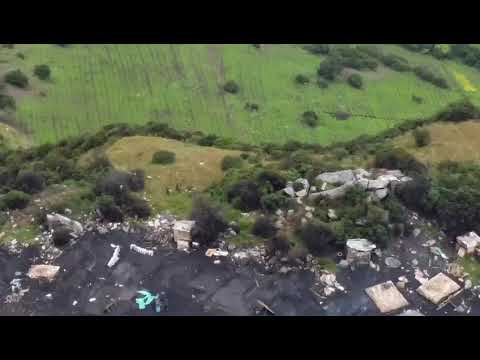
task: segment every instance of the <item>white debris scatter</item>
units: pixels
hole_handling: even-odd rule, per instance
[[[400,260],[397,259],[392,257],[389,257],[385,258],[385,264],[390,268],[398,268],[402,265],[401,264]]]
[[[111,268],[119,261],[120,246],[112,244],[111,245],[114,249],[113,255],[107,264],[108,267]]]
[[[44,296],[47,297],[45,298],[52,299],[52,294],[49,293]]]
[[[209,257],[216,256],[220,256],[225,257],[229,255],[228,251],[224,251],[219,249],[208,249],[205,254],[205,256]]]
[[[443,259],[446,260],[448,260],[448,256],[438,247],[430,247],[430,250],[432,254],[439,256]]]
[[[144,255],[153,256],[154,254],[153,250],[148,250],[144,248],[138,246],[134,244],[131,244],[130,247],[130,249],[140,254]]]
[[[460,286],[443,273],[439,273],[420,286],[417,290],[418,293],[435,304],[439,304],[443,300],[460,289]]]
[[[404,297],[391,281],[390,281],[370,287],[365,290],[367,294],[377,306],[381,313],[390,313],[401,309],[409,305],[408,301]]]
[[[76,306],[78,303],[77,299],[76,301],[75,299],[72,304],[72,306]]]
[[[422,285],[428,281],[428,279],[421,270],[417,269],[415,271],[415,279]]]
[[[95,302],[96,300],[96,298],[90,298],[89,301],[91,303]]]
[[[47,265],[32,265],[27,274],[28,277],[32,279],[45,279],[49,281],[52,281],[60,269],[60,267],[59,266]]]

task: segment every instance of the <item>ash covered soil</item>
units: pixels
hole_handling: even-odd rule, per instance
[[[439,309],[414,291],[420,284],[415,278],[416,269],[426,270],[429,278],[446,269],[454,250],[446,243],[435,243],[433,247],[441,245],[447,260],[437,255],[425,244],[428,238],[421,234],[400,240],[392,247],[374,256],[375,269],[370,266],[354,269],[339,269],[335,278],[346,291],[338,290],[330,296],[324,296],[318,277],[309,268],[297,269],[291,268],[287,274],[269,271],[261,264],[236,265],[227,257],[220,257],[221,264],[214,264],[214,258],[206,257],[204,251],[199,250],[189,254],[171,249],[156,249],[154,256],[142,255],[130,250],[130,244],[144,245],[142,235],[117,231],[106,234],[87,233],[74,244],[66,248],[52,263],[61,267],[52,283],[28,278],[26,274],[32,264],[42,264],[39,248],[32,247],[24,249],[20,254],[12,255],[5,249],[0,249],[0,315],[139,315],[165,316],[174,315],[214,316],[237,315],[261,315],[258,299],[279,315],[287,316],[300,315],[345,315],[349,316],[381,314],[365,292],[365,288],[390,280],[395,283],[399,277],[405,277],[409,280],[401,291],[410,304],[406,309],[419,311],[425,315],[480,315],[480,302],[475,287],[463,293],[456,304],[463,304],[462,311],[452,304]],[[168,309],[157,314],[153,304],[142,311],[138,309],[135,299],[139,290],[147,290],[154,294],[164,291],[168,300]],[[113,253],[112,244],[121,245],[120,260],[111,270],[106,265]],[[19,279],[24,295],[12,302],[12,279]],[[395,257],[402,264],[395,269],[384,262],[387,257]],[[337,262],[342,258],[339,253]]]

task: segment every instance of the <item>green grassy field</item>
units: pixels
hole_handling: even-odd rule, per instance
[[[443,90],[418,79],[411,73],[400,73],[381,67],[375,72],[364,72],[365,90],[356,90],[340,80],[326,89],[320,89],[315,83],[315,71],[323,58],[309,54],[298,45],[267,45],[260,50],[246,45],[74,45],[64,48],[54,45],[16,45],[14,49],[0,49],[0,75],[8,69],[19,68],[31,75],[35,65],[45,63],[52,67],[52,82],[42,82],[32,77],[32,88],[28,91],[14,91],[18,104],[16,120],[29,130],[34,143],[53,142],[63,137],[97,129],[105,124],[123,122],[142,124],[151,120],[163,121],[179,129],[199,130],[237,139],[248,143],[283,142],[292,139],[307,142],[324,144],[351,139],[363,134],[374,134],[407,119],[430,116],[448,103],[467,95],[476,103],[480,103],[478,91],[464,91],[462,83],[466,81],[480,89],[480,73],[466,66],[452,62],[441,62],[429,56],[413,53],[394,45],[384,45],[385,51],[400,54],[415,64],[426,63],[443,73],[452,86],[452,90]],[[300,122],[301,113],[311,109],[320,114],[320,126],[312,130]],[[228,80],[235,80],[240,86],[240,93],[236,95],[225,94],[220,87]],[[339,121],[325,112],[334,112],[342,109],[355,115],[345,121]],[[296,85],[293,78],[300,73],[309,75],[313,81],[307,86]],[[257,114],[244,109],[246,102],[258,103],[260,108]],[[412,94],[424,98],[424,104],[417,104],[412,101]],[[14,55],[20,51],[26,56],[23,61]]]

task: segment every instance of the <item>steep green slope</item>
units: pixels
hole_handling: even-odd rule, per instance
[[[196,130],[234,138],[249,143],[272,142],[284,142],[291,139],[307,142],[324,144],[351,139],[363,134],[374,134],[407,119],[430,116],[447,104],[466,95],[480,103],[477,91],[465,93],[459,85],[458,74],[462,75],[475,86],[480,86],[480,75],[475,70],[453,62],[441,62],[429,56],[413,53],[394,45],[384,45],[385,51],[401,54],[413,63],[425,63],[444,73],[451,86],[449,90],[441,89],[419,79],[412,73],[400,73],[381,66],[374,72],[361,72],[364,79],[364,90],[354,89],[344,81],[337,81],[324,90],[316,85],[316,69],[323,58],[309,53],[299,45],[266,45],[260,49],[245,45],[74,45],[64,48],[54,45],[16,45],[14,49],[0,49],[0,74],[9,69],[20,68],[30,75],[34,66],[45,62],[52,67],[52,82],[43,82],[31,77],[32,87],[29,91],[7,90],[14,93],[18,104],[16,119],[30,129],[35,143],[52,142],[66,136],[94,130],[106,124],[122,122],[141,124],[154,120],[165,122],[176,128]],[[321,124],[314,130],[302,124],[300,115],[308,110],[317,112]],[[240,92],[234,95],[225,93],[221,87],[227,80],[234,80],[240,85]],[[294,81],[297,74],[307,74],[312,81],[303,87]],[[354,114],[348,120],[340,121],[331,114],[341,110]],[[258,104],[260,110],[252,112],[245,109],[246,102]],[[412,101],[413,95],[423,98],[424,102],[420,105]],[[21,51],[25,56],[24,61],[14,55]]]

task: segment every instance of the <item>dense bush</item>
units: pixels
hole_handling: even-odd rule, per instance
[[[136,169],[131,172],[131,175],[128,180],[128,186],[131,191],[137,192],[143,190],[145,187],[145,171],[141,169]]]
[[[330,247],[336,240],[335,234],[330,227],[326,224],[317,220],[312,221],[307,223],[297,229],[297,235],[306,247],[312,254],[316,255],[320,255],[326,252]]]
[[[260,217],[258,218],[257,218],[252,227],[252,234],[259,237],[266,238],[271,238],[276,234],[277,230],[277,229],[274,224],[273,220],[267,217]]]
[[[273,254],[278,251],[283,254],[283,253],[287,253],[291,248],[291,244],[287,236],[283,233],[277,233],[276,235],[271,238],[267,241],[267,249],[270,254]]]
[[[221,167],[223,171],[226,171],[232,168],[241,168],[243,164],[243,161],[241,157],[237,156],[234,156],[228,155],[223,158],[221,163]]]
[[[28,77],[20,70],[13,70],[6,73],[4,78],[6,83],[10,84],[14,86],[22,88],[26,88],[28,86],[29,82]]]
[[[341,73],[343,68],[341,64],[340,64],[336,61],[332,59],[325,59],[320,65],[317,71],[318,76],[322,77],[327,80],[331,81],[335,80],[337,76]]]
[[[409,71],[411,70],[410,66],[408,62],[405,58],[401,57],[400,56],[391,54],[392,55],[387,55],[382,57],[382,63],[386,66],[396,71],[403,72]]]
[[[152,163],[155,164],[160,164],[164,165],[169,164],[173,164],[175,161],[176,157],[175,153],[168,151],[158,151],[153,154],[152,159]]]
[[[431,83],[438,87],[446,89],[450,87],[449,86],[446,80],[440,76],[431,71],[430,69],[424,66],[419,66],[415,67],[414,72],[417,76],[418,77],[423,80]]]
[[[8,209],[12,210],[25,208],[28,204],[30,200],[30,195],[21,191],[13,190],[6,194],[2,197],[0,197],[0,209]]]
[[[248,103],[245,104],[245,110],[252,112],[258,112],[259,110],[259,105],[255,103],[246,102]]]
[[[230,203],[236,208],[240,210],[249,212],[260,208],[261,204],[260,201],[261,197],[261,193],[258,185],[256,182],[249,180],[241,180],[233,185],[227,192],[227,198]]]
[[[328,82],[320,78],[317,81],[317,86],[322,89],[324,89],[328,88],[329,85]]]
[[[124,217],[120,208],[116,205],[113,197],[108,195],[97,198],[96,204],[96,208],[100,214],[102,218],[110,222],[123,222]]]
[[[207,245],[217,240],[219,234],[223,232],[227,229],[228,225],[220,209],[214,206],[204,197],[197,197],[194,201],[190,218],[195,221],[195,225],[192,231],[192,239],[202,245]]]
[[[217,140],[218,138],[218,136],[214,135],[207,135],[199,139],[197,144],[201,146],[213,146]]]
[[[274,171],[270,170],[261,170],[257,175],[257,181],[261,184],[269,183],[272,188],[272,191],[278,191],[286,187],[286,181],[285,177],[278,173]]]
[[[72,235],[71,230],[67,227],[64,226],[56,228],[53,232],[52,237],[53,244],[57,247],[62,247],[68,244],[71,239],[73,238]]]
[[[443,110],[436,115],[435,118],[440,121],[446,121],[459,122],[467,120],[474,119],[480,117],[480,110],[468,100],[463,100],[447,105],[446,109]]]
[[[35,76],[42,80],[46,80],[50,78],[51,74],[51,70],[49,66],[44,64],[40,65],[35,66],[34,71]]]
[[[308,76],[302,74],[298,74],[295,78],[295,82],[301,85],[304,85],[309,83],[310,82],[310,78],[309,80]]]
[[[424,147],[430,144],[431,143],[431,139],[430,132],[426,129],[415,129],[413,132],[414,140],[415,138],[415,143],[417,147]]]
[[[16,181],[16,187],[17,189],[29,194],[34,194],[39,192],[43,190],[45,186],[45,181],[43,177],[35,173],[29,171],[25,171],[18,174]]]
[[[131,174],[114,170],[112,170],[97,181],[94,191],[97,196],[104,195],[109,195],[113,197],[118,205],[122,205],[126,202],[128,193],[130,189],[132,176]]]
[[[240,89],[238,84],[235,81],[231,80],[225,83],[223,87],[224,91],[232,94],[236,94],[238,93]]]
[[[306,50],[314,54],[325,55],[327,55],[330,51],[330,46],[327,44],[309,44],[304,47]]]
[[[289,199],[281,193],[270,193],[272,194],[267,194],[261,197],[261,206],[264,211],[273,213],[274,212],[278,209],[283,209],[287,207],[289,203]]]
[[[151,214],[151,209],[149,203],[145,200],[131,193],[128,193],[125,200],[124,205],[125,210],[128,215],[133,217],[137,217],[140,219],[144,219],[148,218]]]
[[[407,182],[399,184],[395,189],[395,192],[400,200],[409,208],[416,210],[431,213],[431,206],[428,197],[431,189],[431,185],[430,181],[427,177],[423,176],[418,176],[412,181]]]
[[[314,127],[318,126],[319,121],[318,116],[314,111],[307,111],[302,114],[302,119],[303,123],[310,127],[314,128]]]
[[[10,109],[14,110],[16,107],[15,99],[11,96],[4,94],[0,94],[0,110],[3,110]]]
[[[378,152],[375,157],[375,166],[379,168],[394,169],[399,169],[407,173],[412,174],[426,173],[426,167],[420,162],[412,155],[405,150],[401,148],[395,148]]]
[[[415,95],[412,95],[412,101],[418,104],[422,104],[424,100],[422,100],[424,99]]]
[[[355,88],[360,89],[363,87],[363,78],[358,74],[353,74],[349,76],[347,80],[350,85]]]

